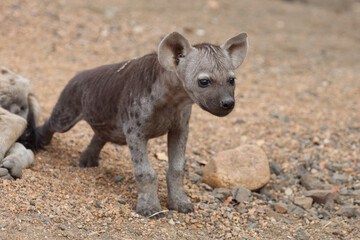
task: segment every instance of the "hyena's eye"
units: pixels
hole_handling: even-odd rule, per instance
[[[210,86],[211,83],[210,80],[206,79],[199,79],[198,82],[199,87],[204,88]]]
[[[234,86],[235,82],[235,78],[234,77],[230,77],[232,78],[229,78],[229,81],[230,85]]]

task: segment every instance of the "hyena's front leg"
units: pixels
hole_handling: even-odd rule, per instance
[[[138,194],[138,199],[136,207],[136,212],[141,215],[145,216],[149,216],[162,210],[159,202],[158,195],[158,181],[156,172],[154,171],[148,158],[147,144],[147,140],[146,140],[139,136],[134,134],[129,134],[126,138],[131,154],[134,171],[135,175]],[[155,217],[163,216],[161,215],[156,215]]]
[[[184,175],[185,153],[187,139],[188,133],[188,121],[190,117],[190,111],[184,114],[183,118],[177,128],[171,130],[168,134],[168,145],[169,167],[167,173],[167,178],[168,196],[167,203],[169,209],[177,210],[179,212],[186,213],[194,211],[192,203],[188,199],[184,191],[183,184]]]

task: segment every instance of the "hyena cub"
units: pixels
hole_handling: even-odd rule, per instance
[[[196,103],[203,109],[217,116],[225,116],[231,112],[234,107],[235,102],[234,98],[235,78],[234,70],[240,66],[246,57],[248,45],[246,33],[241,33],[228,40],[221,46],[209,44],[200,44],[192,46],[181,34],[175,32],[168,35],[160,42],[157,53],[151,53],[140,58],[119,63],[102,66],[79,73],[67,84],[50,116],[38,130],[40,137],[40,144],[45,145],[50,143],[52,137],[55,132],[66,132],[81,120],[85,120],[92,128],[95,133],[89,145],[81,155],[79,166],[84,167],[98,166],[99,153],[107,141],[121,145],[127,144],[130,150],[136,181],[138,196],[136,212],[147,217],[161,210],[157,191],[158,187],[157,176],[148,158],[147,143],[149,139],[168,134],[168,152],[169,166],[167,172],[168,208],[184,213],[193,212],[193,205],[188,199],[183,188],[184,166],[184,158],[192,104]]]

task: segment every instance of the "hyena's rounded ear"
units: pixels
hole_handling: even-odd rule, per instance
[[[176,32],[173,32],[166,36],[160,43],[158,49],[158,59],[161,65],[168,70],[173,71],[175,71],[178,65],[181,60],[181,58],[184,58],[193,48],[187,39],[180,34]]]
[[[39,103],[36,97],[31,93],[28,96],[29,111],[28,120],[29,121],[31,117],[33,119],[31,119],[35,125],[36,126],[38,126],[40,122],[40,119],[41,111]]]
[[[226,51],[227,51],[231,59],[233,65],[235,69],[239,67],[243,62],[246,57],[248,49],[248,40],[247,33],[241,33],[227,40],[221,47]]]

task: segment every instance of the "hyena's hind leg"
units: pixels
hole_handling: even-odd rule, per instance
[[[73,106],[71,107],[65,107],[59,104],[60,100],[55,107],[50,117],[46,120],[44,124],[37,129],[38,135],[39,146],[44,146],[49,144],[52,138],[54,133],[57,132],[63,133],[67,131],[73,127],[78,121],[82,120],[82,116],[80,106],[77,108]]]
[[[94,167],[99,165],[98,160],[101,149],[102,149],[106,142],[100,138],[95,134],[94,135],[89,145],[88,146],[82,154],[81,154],[79,166],[82,167]]]

